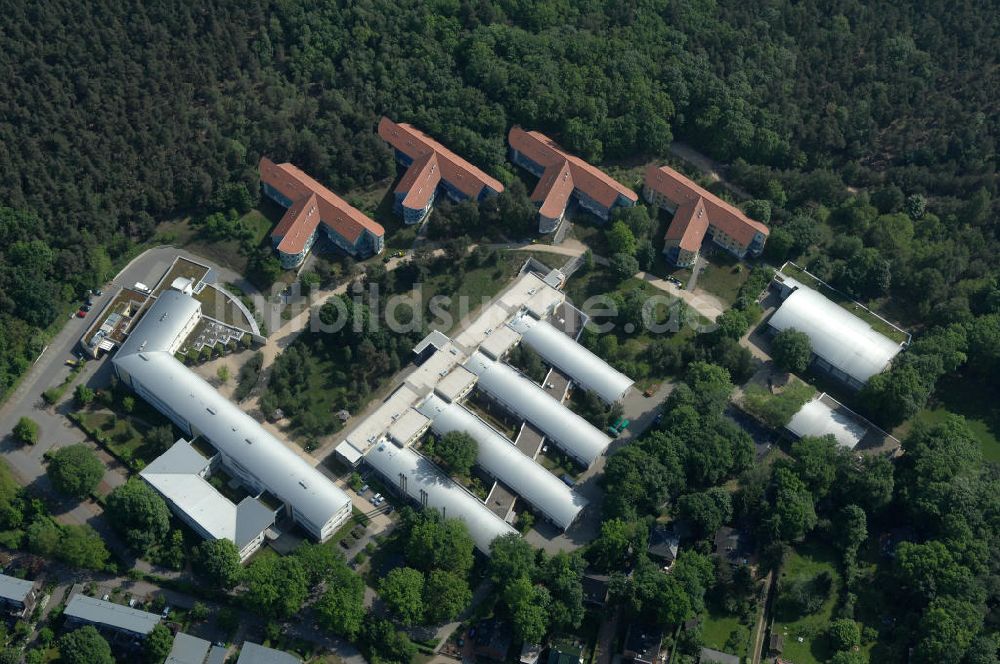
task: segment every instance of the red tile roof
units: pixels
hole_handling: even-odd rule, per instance
[[[263,156],[259,164],[261,182],[274,188],[293,203],[272,233],[272,237],[282,238],[278,247],[281,252],[293,254],[299,253],[314,230],[318,221],[305,203],[314,198],[320,221],[350,242],[354,243],[365,230],[378,237],[384,237],[384,227],[372,220],[295,166],[289,163],[276,164]]]
[[[423,208],[438,182],[443,179],[474,201],[486,186],[499,194],[504,189],[501,183],[408,123],[396,123],[386,117],[382,117],[378,127],[379,136],[394,148],[412,159],[413,163],[396,188],[397,193],[408,192],[403,205],[412,208]],[[416,193],[411,190],[415,186],[420,187],[421,181],[425,186]]]
[[[302,251],[306,242],[316,229],[320,222],[320,218],[317,199],[314,193],[307,197],[298,200],[288,209],[272,232],[272,237],[281,238],[277,247],[280,252],[291,254],[296,254]]]
[[[768,227],[760,222],[749,218],[740,210],[709,192],[681,174],[666,166],[658,167],[651,165],[647,170],[645,176],[646,186],[662,195],[677,207],[674,219],[666,235],[666,239],[683,239],[682,247],[691,250],[697,250],[709,225],[719,229],[745,246],[750,244],[758,232],[766,237],[770,234]],[[687,215],[687,208],[694,208],[698,203],[702,203],[707,219],[707,224],[692,224],[690,220],[683,221],[681,212]],[[674,225],[682,224],[680,230],[674,230]]]
[[[683,249],[694,252],[698,251],[709,225],[709,220],[704,199],[700,197],[693,202],[688,201],[677,207],[672,221],[666,232],[665,238],[667,242],[675,241]]]
[[[553,219],[561,214],[572,191],[578,189],[609,210],[620,195],[634,202],[639,199],[634,191],[618,182],[593,165],[567,152],[545,135],[535,131],[526,131],[516,126],[510,130],[508,138],[510,146],[545,169],[531,197],[533,202],[542,202],[541,214]]]

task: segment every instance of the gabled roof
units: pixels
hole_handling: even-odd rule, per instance
[[[280,252],[289,253],[297,253],[302,250],[308,240],[315,231],[320,222],[318,202],[315,194],[309,194],[308,197],[298,200],[288,209],[272,232],[272,237],[281,238],[277,248]]]
[[[273,232],[272,237],[285,237],[294,236],[282,250],[287,253],[297,253],[302,250],[311,232],[296,232],[296,222],[316,228],[307,203],[296,209],[295,203],[308,199],[315,195],[320,220],[350,242],[355,242],[362,233],[366,231],[377,237],[385,236],[382,226],[365,215],[291,163],[277,164],[262,156],[259,165],[261,182],[270,186],[294,203]]]
[[[415,159],[395,189],[396,193],[407,192],[401,204],[412,209],[420,209],[426,206],[441,181],[441,171],[436,153],[430,152]]]
[[[693,235],[681,244],[682,248],[691,249],[692,243],[695,251],[699,247],[708,225],[715,226],[744,245],[750,244],[757,233],[762,233],[765,237],[769,235],[769,228],[762,223],[748,217],[736,207],[726,202],[668,166],[659,166],[651,165],[646,169],[645,180],[646,186],[662,195],[677,207],[674,220],[668,230],[667,239],[680,239],[681,235],[676,232],[672,235],[673,227],[681,217],[682,208],[686,206],[697,206],[701,198],[708,222],[703,231],[699,222],[690,233],[702,233],[695,239]],[[685,210],[684,216],[689,217],[691,213]],[[686,228],[690,227],[689,219]]]
[[[686,202],[678,206],[664,238],[668,242],[677,242],[678,246],[688,251],[698,251],[709,226],[709,219],[703,197],[699,197],[695,202]]]
[[[289,653],[266,647],[246,640],[242,645],[237,664],[301,664],[302,660],[298,657]]]
[[[620,195],[636,203],[638,196],[629,188],[613,179],[595,166],[566,151],[548,137],[536,131],[526,131],[516,126],[510,130],[508,138],[510,146],[545,169],[531,197],[534,202],[542,202],[541,214],[551,218],[559,216],[573,190],[577,189],[607,208],[611,207]]]
[[[74,594],[63,611],[65,616],[86,622],[104,625],[117,629],[134,633],[148,635],[161,620],[162,616],[126,606],[80,594]]]
[[[430,192],[417,194],[410,200],[411,188],[419,181],[421,175],[428,176],[427,170],[432,163],[437,171],[437,178],[442,178],[471,199],[477,198],[485,186],[499,194],[504,188],[502,184],[431,137],[407,123],[396,123],[383,115],[378,126],[378,135],[396,150],[408,156],[413,162],[409,170],[396,188],[396,192],[410,191],[404,204],[408,207],[424,207]]]
[[[18,578],[3,574],[0,574],[0,598],[17,602],[24,602],[34,587],[34,582]]]

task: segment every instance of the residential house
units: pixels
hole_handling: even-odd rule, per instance
[[[666,233],[663,254],[678,267],[687,267],[694,264],[706,234],[714,243],[740,258],[758,255],[762,252],[769,233],[767,226],[760,222],[749,218],[737,208],[711,193],[676,171],[666,166],[657,167],[653,165],[646,170],[643,193],[647,202],[674,214]]]
[[[242,645],[239,657],[236,664],[301,664],[302,660],[297,656],[281,651],[263,646],[246,640]]]
[[[160,615],[76,593],[72,596],[64,611],[67,624],[73,627],[88,625],[93,625],[105,635],[130,637],[139,640],[145,639],[162,619]]]
[[[552,645],[550,646],[547,664],[583,664],[583,644],[576,638],[559,637],[554,639]]]
[[[383,252],[385,229],[291,163],[276,164],[264,156],[259,162],[261,190],[268,198],[288,209],[270,235],[283,267],[288,269],[300,266],[322,230],[333,244],[356,258],[364,258]]]
[[[679,547],[679,538],[673,528],[667,525],[659,524],[652,528],[650,533],[647,551],[649,557],[660,564],[663,568],[670,568],[678,555]]]
[[[0,606],[11,615],[22,618],[30,615],[34,609],[38,595],[38,583],[18,578],[0,573]]]
[[[226,648],[213,645],[208,641],[179,631],[175,636],[171,650],[163,664],[224,664],[227,654]]]
[[[740,657],[702,646],[699,655],[699,664],[740,664]]]
[[[507,661],[507,654],[513,641],[509,625],[497,619],[483,620],[475,627],[474,652],[476,656],[499,662]]]
[[[713,555],[727,559],[732,564],[738,565],[751,563],[752,552],[748,536],[741,530],[730,527],[722,527],[715,533]]]
[[[501,183],[408,123],[396,123],[386,117],[381,117],[378,128],[378,135],[392,147],[397,161],[407,169],[394,191],[394,211],[402,216],[406,224],[421,223],[429,214],[438,193],[443,192],[454,202],[469,200],[479,202],[488,197],[497,195],[504,190]]]
[[[609,593],[609,575],[588,573],[583,576],[582,580],[583,602],[598,607],[602,607],[606,604]]]
[[[664,635],[662,626],[634,623],[629,626],[625,641],[624,649],[622,654],[623,658],[630,659],[638,664],[653,664],[660,661],[660,651]]]
[[[632,207],[638,200],[636,193],[587,162],[567,152],[548,137],[536,131],[526,131],[516,126],[510,130],[508,137],[511,160],[540,178],[530,198],[539,208],[539,233],[554,232],[559,227],[572,200],[583,208],[606,221],[615,207]]]

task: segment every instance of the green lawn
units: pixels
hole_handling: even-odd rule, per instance
[[[973,434],[980,443],[984,459],[1000,464],[1000,411],[995,407],[1000,400],[1000,389],[985,383],[976,376],[958,374],[945,376],[939,380],[934,393],[926,408],[917,413],[915,417],[891,432],[898,438],[905,439],[915,422],[921,422],[931,426],[940,422],[950,413],[963,416]]]
[[[786,619],[777,611],[772,633],[785,635],[783,658],[798,664],[820,664],[828,660],[833,653],[827,643],[825,633],[830,621],[840,588],[840,577],[837,568],[837,553],[831,548],[819,542],[808,541],[795,547],[782,568],[778,584],[786,583],[794,579],[809,579],[824,571],[829,572],[833,578],[832,588],[828,598],[818,612],[795,619]]]
[[[707,261],[706,265],[698,277],[697,286],[717,296],[725,302],[730,305],[735,301],[740,288],[749,277],[751,269],[735,257],[721,250],[717,250]]]
[[[744,642],[742,647],[738,650],[731,650],[726,646],[733,634],[741,628],[749,629],[742,625],[738,617],[729,614],[720,607],[715,606],[713,602],[709,602],[705,613],[702,617],[702,641],[705,646],[717,650],[742,657],[746,655],[748,642]]]

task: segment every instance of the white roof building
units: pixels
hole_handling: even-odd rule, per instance
[[[301,664],[302,660],[298,657],[286,652],[266,647],[246,640],[241,647],[240,655],[236,664]]]
[[[205,539],[228,539],[236,545],[242,561],[246,559],[262,545],[265,530],[274,524],[275,512],[253,497],[246,497],[236,506],[205,479],[210,470],[211,460],[202,455],[188,441],[180,440],[141,471],[140,476],[161,494],[174,511]]]
[[[113,363],[119,378],[191,437],[200,436],[209,442],[221,455],[221,460],[227,471],[255,491],[268,491],[288,507],[294,520],[321,542],[330,536],[351,516],[351,501],[343,491],[205,381],[175,358],[173,352],[193,325],[200,310],[200,302],[175,290],[163,291],[114,357]]]
[[[855,387],[862,387],[870,377],[884,371],[891,361],[901,351],[901,345],[876,331],[867,323],[818,292],[785,275],[781,275],[784,289],[791,292],[767,323],[777,331],[795,329],[804,333],[809,337],[813,353],[820,360],[821,367],[836,377]]]
[[[798,438],[832,435],[839,446],[852,450],[860,445],[864,448],[884,446],[887,442],[891,446],[899,446],[898,440],[823,392],[804,404],[788,423],[785,428]]]
[[[605,451],[612,441],[609,437],[549,395],[545,390],[506,364],[491,360],[477,351],[464,366],[479,376],[478,386],[512,412],[530,422],[544,433],[546,437],[581,464],[588,467]]]
[[[381,442],[370,450],[365,457],[366,462],[382,475],[388,483],[413,500],[423,508],[434,508],[440,511],[445,518],[457,518],[465,523],[477,548],[488,555],[490,543],[497,537],[516,532],[511,526],[489,509],[477,498],[447,476],[434,464],[410,448],[401,448],[387,442]]]
[[[511,321],[508,325],[522,336],[522,341],[531,347],[549,364],[554,366],[567,375],[578,385],[587,390],[591,390],[607,403],[613,403],[622,399],[635,381],[613,368],[605,361],[546,321],[536,319],[528,314],[522,314]]]
[[[449,404],[432,395],[418,409],[431,420],[431,427],[437,434],[442,435],[455,431],[467,432],[478,444],[477,463],[483,470],[509,487],[549,520],[564,530],[572,524],[586,504],[586,500],[573,491],[558,478],[524,454],[508,439],[457,402]]]

